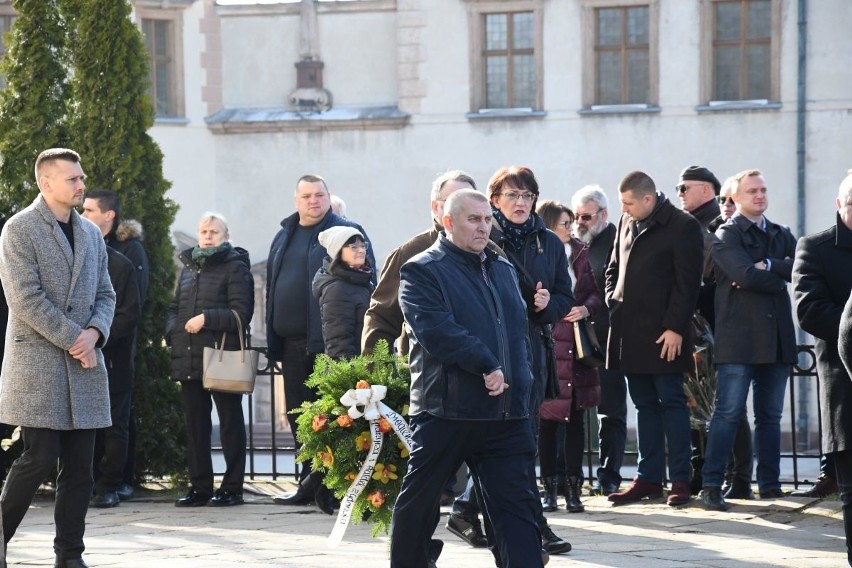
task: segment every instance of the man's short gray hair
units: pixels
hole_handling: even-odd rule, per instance
[[[430,201],[436,201],[440,198],[440,193],[446,183],[450,181],[459,181],[469,184],[472,188],[476,189],[476,185],[475,182],[471,176],[463,171],[455,169],[456,170],[449,170],[439,176],[433,181],[430,194]]]
[[[467,188],[456,190],[451,194],[447,200],[444,207],[444,214],[449,216],[455,221],[462,209],[464,202],[468,199],[481,202],[488,203],[487,197],[482,193],[475,189]]]
[[[590,201],[594,202],[598,209],[604,210],[608,209],[608,199],[602,187],[595,184],[591,184],[583,187],[573,194],[571,201],[571,207],[572,211],[576,212],[577,208]]]

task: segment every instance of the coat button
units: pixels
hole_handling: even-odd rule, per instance
[[[73,308],[72,306],[68,306],[67,309],[68,312],[70,312],[74,309]]]

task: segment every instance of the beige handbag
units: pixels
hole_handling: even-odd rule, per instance
[[[231,310],[236,318],[240,343],[240,351],[230,351],[224,349],[227,333],[223,332],[219,348],[213,347],[204,347],[203,356],[203,387],[208,390],[218,392],[251,394],[254,390],[259,352],[252,350],[246,350],[245,345],[244,328],[239,315],[235,310]]]

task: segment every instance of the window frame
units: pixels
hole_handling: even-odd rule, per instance
[[[659,112],[659,9],[658,0],[585,0],[582,7],[582,31],[583,51],[582,74],[582,95],[583,113]],[[598,70],[597,57],[597,10],[603,8],[634,8],[643,6],[648,8],[648,66],[648,99],[645,103],[600,104],[597,100]]]
[[[781,20],[780,0],[770,0],[770,37],[769,74],[770,80],[768,99],[742,99],[720,100],[714,99],[715,87],[715,36],[714,32],[716,6],[721,3],[739,2],[741,6],[746,3],[742,0],[704,0],[702,5],[701,46],[701,85],[699,110],[716,110],[750,108],[780,108],[780,77],[781,35],[782,31]]]
[[[157,107],[154,80],[154,54],[149,52],[148,59],[151,81],[149,92],[154,109],[156,121],[183,120],[186,114],[186,107],[184,77],[183,22],[182,8],[161,9],[137,5],[135,11],[135,18],[136,24],[144,38],[144,20],[169,22],[171,29],[171,45],[170,54],[173,64],[169,73],[169,78],[172,88],[169,94],[169,101],[172,112],[167,115],[157,114]]]
[[[493,117],[512,117],[543,116],[543,25],[542,0],[466,0],[468,4],[470,47],[469,57],[470,63],[470,118]],[[485,31],[485,16],[491,14],[513,14],[520,12],[533,12],[533,53],[535,80],[534,104],[530,111],[525,108],[491,108],[486,106]]]
[[[11,25],[13,25],[14,21],[17,17],[17,13],[12,7],[10,3],[8,4],[0,2],[0,19],[9,20],[10,25],[8,29],[0,30],[0,58],[4,57],[8,50],[8,48],[3,42],[3,38],[2,36],[11,31]],[[5,88],[7,85],[4,75],[0,74],[0,88]]]

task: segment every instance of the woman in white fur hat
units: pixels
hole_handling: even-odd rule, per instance
[[[326,354],[334,358],[347,358],[359,355],[364,316],[369,304],[373,287],[371,281],[373,269],[367,260],[367,243],[364,237],[356,228],[348,226],[334,226],[318,234],[319,243],[326,248],[328,255],[313,281],[313,293],[320,305],[322,328]]]

